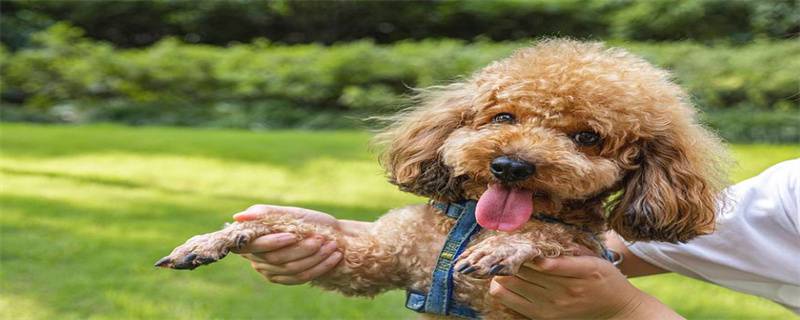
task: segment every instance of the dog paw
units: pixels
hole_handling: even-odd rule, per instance
[[[245,235],[238,235],[231,241],[226,234],[219,232],[195,236],[191,238],[182,245],[174,249],[171,254],[159,260],[155,264],[156,267],[176,269],[185,269],[192,270],[200,266],[209,264],[217,261],[225,257],[232,248],[240,248],[247,244],[248,240]]]
[[[506,276],[516,274],[523,263],[527,262],[539,255],[539,250],[527,241],[515,241],[506,237],[489,238],[469,248],[461,254],[455,266],[456,271],[475,278],[485,278],[497,275],[502,275]]]

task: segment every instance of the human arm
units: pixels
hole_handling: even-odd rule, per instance
[[[642,259],[630,251],[628,247],[618,235],[612,231],[606,232],[606,239],[605,243],[607,247],[622,256],[622,260],[617,267],[621,273],[628,277],[635,277],[659,274],[669,272]]]
[[[567,256],[551,259],[537,259],[525,265],[515,277],[495,277],[491,284],[490,294],[502,303],[527,317],[539,319],[558,318],[639,319],[681,319],[682,317],[651,296],[639,290],[629,283],[623,272],[631,276],[639,276],[667,272],[640,259],[628,251],[624,243],[614,234],[609,234],[607,245],[613,250],[623,255],[622,272],[606,261],[590,255],[576,256]]]

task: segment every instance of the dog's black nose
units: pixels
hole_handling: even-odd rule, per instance
[[[524,161],[512,159],[506,156],[502,156],[494,159],[491,163],[490,170],[495,177],[504,182],[510,182],[522,180],[530,176],[535,173],[535,167],[534,165]]]

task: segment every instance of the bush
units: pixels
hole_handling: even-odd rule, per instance
[[[752,141],[775,143],[796,143],[800,142],[800,112],[761,112],[750,110],[727,110],[704,114],[703,119],[708,125],[713,128],[726,140],[732,142],[754,142]]]
[[[516,40],[542,36],[562,36],[629,39],[634,40],[679,40],[747,42],[759,38],[783,39],[796,36],[800,30],[799,2],[792,0],[591,0],[406,1],[185,1],[160,0],[140,1],[50,1],[0,1],[2,15],[0,26],[4,31],[0,36],[4,44],[14,49],[27,46],[30,33],[44,28],[57,21],[66,21],[89,31],[89,37],[108,41],[123,47],[150,45],[165,37],[176,36],[190,42],[225,45],[232,41],[247,42],[259,37],[285,43],[332,43],[365,39],[386,43],[412,39],[439,38],[455,38],[469,40],[481,37],[495,41]]]
[[[353,126],[357,118],[394,111],[403,106],[410,87],[423,87],[447,82],[468,74],[493,60],[506,56],[528,42],[465,42],[457,40],[432,40],[379,45],[366,41],[326,46],[313,44],[287,46],[262,40],[227,47],[187,44],[172,38],[166,39],[150,47],[138,49],[116,49],[106,43],[89,40],[76,28],[61,24],[34,36],[35,47],[14,52],[0,50],[1,88],[6,116],[33,111],[48,115],[36,119],[58,119],[69,122],[108,121],[142,124],[208,125],[242,127],[326,127]],[[795,41],[759,42],[744,46],[709,46],[688,42],[651,44],[639,43],[617,43],[657,64],[673,70],[678,82],[688,89],[700,107],[711,112],[733,108],[740,110],[799,112],[797,91],[800,62],[800,42]]]
[[[800,17],[797,13],[800,8],[797,1],[775,0],[767,1],[695,0],[648,0],[644,1],[630,1],[609,13],[609,35],[622,39],[658,41],[687,39],[702,40],[724,39],[736,42],[747,42],[759,37],[784,38],[795,36],[800,32]]]

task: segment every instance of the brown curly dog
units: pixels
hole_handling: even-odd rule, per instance
[[[629,241],[651,241],[684,242],[714,230],[716,200],[723,184],[725,152],[719,139],[699,125],[687,94],[670,80],[670,74],[623,50],[570,40],[546,40],[484,68],[462,82],[426,90],[418,96],[418,106],[399,115],[377,139],[384,147],[382,161],[391,182],[403,190],[439,201],[478,200],[474,216],[484,229],[474,236],[455,264],[453,299],[480,312],[485,318],[513,318],[519,316],[491,299],[488,288],[490,275],[513,275],[523,263],[539,256],[572,255],[579,245],[601,252],[597,238],[610,228]],[[291,232],[302,238],[316,233],[337,241],[345,256],[341,264],[312,284],[349,295],[371,296],[393,288],[426,292],[439,254],[454,221],[431,205],[418,205],[392,210],[375,222],[368,234],[350,235],[277,215],[266,220],[235,223],[218,232],[194,237],[158,262],[158,266],[188,270],[217,260],[259,236],[277,232]],[[550,223],[535,218],[534,213],[557,219],[560,223]]]

